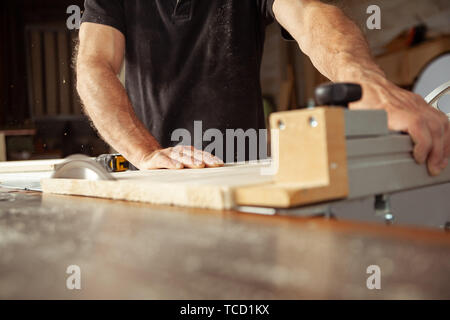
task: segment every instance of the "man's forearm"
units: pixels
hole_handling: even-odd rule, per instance
[[[289,30],[294,30],[292,35],[299,44],[303,52],[308,55],[316,68],[324,75],[333,81],[352,81],[380,79],[384,79],[384,74],[381,70],[373,61],[367,42],[359,29],[339,8],[316,1],[282,0],[276,0],[274,10],[282,19],[281,23],[293,24],[293,27],[286,26]],[[300,24],[303,28],[296,28],[297,19],[302,19]],[[289,6],[279,5],[283,1],[293,3]],[[295,10],[286,10],[293,7]]]
[[[125,90],[112,69],[108,64],[104,62],[79,58],[77,62],[77,71],[78,77],[77,84],[77,88],[84,105],[87,113],[102,136],[109,144],[119,152],[126,156],[128,160],[134,164],[138,164],[142,159],[160,147],[159,143],[156,140],[147,130],[142,123],[136,116]]]
[[[421,96],[400,88],[388,80],[372,58],[368,45],[358,27],[336,7],[324,4],[317,0],[275,0],[273,7],[276,19],[286,28],[297,41],[300,47],[310,58],[317,69],[331,80],[341,82],[346,81],[359,83],[363,90],[363,96],[361,100],[350,104],[351,109],[385,109],[388,116],[388,125],[391,130],[407,132],[411,137],[414,143],[414,157],[418,163],[427,163],[430,174],[437,175],[447,166],[450,155],[450,127],[448,119],[445,114],[429,106]]]

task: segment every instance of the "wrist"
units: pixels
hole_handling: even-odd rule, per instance
[[[148,161],[155,155],[157,151],[161,150],[161,148],[158,144],[158,146],[149,147],[133,148],[133,150],[127,150],[127,152],[122,152],[121,154],[131,163],[135,166],[139,168],[142,164]]]
[[[333,80],[336,82],[350,82],[363,83],[370,82],[383,83],[387,81],[385,74],[380,67],[370,60],[366,59],[360,59],[360,62],[354,55],[346,53],[341,53],[337,63],[336,74]]]
[[[151,160],[162,148],[158,146],[158,147],[148,149],[142,152],[137,159],[138,159],[138,164],[142,164],[147,162]]]

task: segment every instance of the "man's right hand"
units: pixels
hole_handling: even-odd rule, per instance
[[[201,168],[210,167],[220,167],[224,165],[223,161],[209,153],[195,149],[194,147],[188,146],[177,146],[170,148],[156,150],[147,156],[146,155],[143,159],[137,166],[140,170],[165,169]]]

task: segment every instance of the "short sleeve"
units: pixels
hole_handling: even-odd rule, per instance
[[[257,0],[259,10],[264,20],[267,24],[271,23],[274,21],[273,4],[275,0]]]
[[[84,5],[84,12],[82,18],[81,23],[88,22],[100,24],[110,26],[115,28],[121,32],[126,36],[126,27],[123,0],[85,0]]]

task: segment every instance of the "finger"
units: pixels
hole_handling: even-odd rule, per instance
[[[448,159],[450,156],[450,122],[447,116],[445,116],[446,120],[445,118],[446,121],[444,125],[444,161],[445,163],[446,159],[448,164]]]
[[[447,115],[441,111],[430,106],[427,109],[428,112],[431,113],[438,123],[439,122],[441,125],[441,130],[440,134],[442,138],[443,150],[442,159],[438,165],[441,169],[445,169],[449,163],[448,159],[450,156],[450,123]]]
[[[184,149],[174,149],[169,153],[169,157],[181,163],[186,167],[191,168],[203,168],[206,166],[205,165],[201,160],[197,159],[193,156],[193,153],[190,155],[183,152]]]
[[[443,170],[447,168],[445,167],[447,167],[449,163],[449,159],[447,158],[445,158],[441,163],[441,169]]]
[[[160,153],[149,162],[148,169],[181,169],[184,167],[182,163],[165,155],[165,154]]]
[[[430,166],[436,167],[436,174],[447,167],[450,148],[450,135],[449,128],[450,130],[449,121],[447,115],[436,109],[430,107],[428,110],[430,110],[435,120],[435,123],[430,124],[430,130],[433,135],[433,140],[437,142],[433,143],[435,149],[436,144],[440,149],[436,152],[432,151],[430,158]],[[439,159],[436,157],[440,157]]]
[[[448,159],[450,156],[450,132],[447,132],[444,137],[444,157]]]
[[[185,155],[192,157],[192,156],[199,161],[203,163],[208,167],[219,167],[224,165],[223,161],[219,158],[214,156],[211,154],[207,152],[198,150],[193,148],[185,148],[184,151],[183,151]]]
[[[206,165],[208,167],[220,167],[224,165],[223,161],[219,158],[215,156],[210,153],[203,151],[199,151],[197,155],[197,157],[202,157],[203,161]]]
[[[204,168],[206,164],[192,156],[188,156],[183,154],[184,155],[178,156],[177,155],[175,159],[180,162],[186,167],[194,169]]]
[[[443,159],[440,165],[440,166],[442,170],[444,169],[448,166],[450,154],[450,124],[449,120],[447,116],[445,116],[445,121],[443,126],[444,130],[443,143]]]
[[[183,150],[194,150],[194,147],[190,146],[182,145],[178,145],[172,148],[169,148],[169,150],[171,150],[182,153],[185,151]]]
[[[193,148],[187,148],[183,150],[183,155],[184,157],[188,157],[192,162],[194,162],[198,165],[202,164],[202,167],[206,167],[206,163],[204,161],[201,151],[199,151]]]
[[[417,117],[408,128],[408,132],[410,135],[414,143],[414,148],[413,153],[415,160],[420,164],[424,164],[432,148],[432,139],[431,134],[428,127],[425,123],[425,120],[421,117]]]
[[[437,121],[433,121],[429,126],[430,131],[432,139],[432,148],[427,161],[428,169],[432,175],[438,175],[442,170],[441,166],[444,160],[444,139],[443,134],[444,130],[441,124]]]

